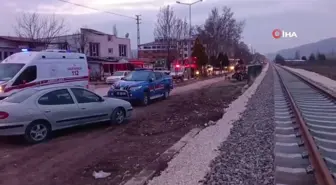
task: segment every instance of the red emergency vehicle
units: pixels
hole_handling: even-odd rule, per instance
[[[175,78],[183,79],[185,76],[192,77],[196,74],[197,68],[197,63],[196,65],[197,58],[195,57],[190,57],[188,58],[175,60],[172,62],[171,69],[171,75]]]

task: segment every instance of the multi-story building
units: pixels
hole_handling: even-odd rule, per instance
[[[37,50],[41,50],[45,48],[45,44],[36,42],[31,39],[23,38],[19,37],[5,36],[0,36],[0,61],[4,60],[6,58],[14,53],[19,52],[23,49]]]
[[[141,44],[138,49],[138,58],[142,58],[151,60],[152,61],[163,60],[167,59],[168,55],[168,43],[162,39],[155,39],[155,41],[149,43]],[[178,51],[177,48],[176,41],[171,41],[170,43],[169,56],[170,60],[173,60],[179,57]]]
[[[105,33],[91,29],[85,28],[81,28],[79,32],[75,34],[62,36],[55,38],[49,46],[50,49],[65,49],[84,53],[88,56],[106,58],[114,58],[119,59],[123,58],[126,59],[131,58],[131,45],[129,37],[121,38],[114,35]]]
[[[191,48],[191,52],[192,52],[195,41],[197,37],[198,36],[193,36],[192,38],[188,39],[182,39],[177,42],[177,46],[179,55],[179,58],[185,58],[189,57],[188,48],[189,43],[190,41]]]

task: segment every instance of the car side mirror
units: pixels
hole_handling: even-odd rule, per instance
[[[149,82],[153,82],[154,80],[151,78],[149,78]]]
[[[126,78],[122,77],[121,80],[124,80]]]

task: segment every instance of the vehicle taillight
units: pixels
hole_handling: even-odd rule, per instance
[[[4,119],[8,118],[9,114],[6,112],[0,112],[0,119]]]
[[[0,93],[3,93],[5,89],[6,85],[0,85]]]
[[[179,68],[181,66],[177,64],[176,67],[177,68]]]

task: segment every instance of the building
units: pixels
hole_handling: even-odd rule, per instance
[[[155,41],[149,43],[141,44],[138,49],[138,58],[142,58],[147,59],[151,61],[164,60],[166,60],[168,56],[168,46],[167,42],[162,39],[155,39]],[[178,53],[176,41],[172,41],[170,45],[169,57],[171,61],[179,57],[179,53]]]
[[[39,43],[30,39],[18,37],[6,36],[0,36],[0,61],[4,60],[6,58],[14,53],[19,52],[23,49],[27,49],[34,50],[38,51],[44,49],[46,45],[43,43]]]
[[[94,57],[110,58],[121,59],[127,59],[131,58],[131,44],[130,40],[127,35],[125,38],[121,38],[114,35],[101,32],[96,30],[85,28],[81,28],[79,32],[75,34],[62,36],[55,38],[49,46],[48,48],[53,49],[63,49],[80,52],[86,54],[87,56]]]
[[[193,36],[192,38],[188,39],[182,39],[177,42],[177,46],[179,55],[179,58],[185,58],[189,57],[188,54],[189,56],[188,49],[188,45],[190,41],[191,43],[191,52],[192,52],[195,41],[197,37],[198,36]]]

